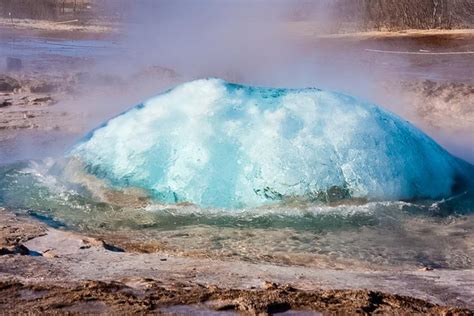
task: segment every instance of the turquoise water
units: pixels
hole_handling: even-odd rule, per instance
[[[44,160],[17,163],[0,167],[0,205],[20,214],[26,214],[57,228],[97,234],[111,234],[138,244],[158,243],[162,249],[183,254],[203,255],[219,258],[327,267],[343,267],[347,266],[366,268],[375,265],[382,267],[412,267],[429,266],[439,268],[472,268],[472,261],[474,257],[472,232],[474,228],[472,194],[468,192],[451,198],[438,200],[369,202],[355,199],[328,203],[318,202],[311,203],[295,201],[254,208],[234,210],[215,208],[203,208],[190,204],[165,205],[143,196],[140,191],[115,191],[101,185],[99,180],[92,180],[86,176],[85,182],[98,181],[93,185],[82,186],[66,181],[60,161]]]
[[[423,266],[454,269],[472,268],[474,257],[474,214],[473,167],[451,155],[412,125],[374,105],[341,94],[313,89],[288,90],[245,87],[210,78],[182,85],[110,120],[91,132],[62,157],[10,162],[0,165],[0,207],[38,219],[52,227],[102,235],[140,245],[154,245],[159,249],[182,254],[283,264],[338,268],[417,268]]]
[[[133,187],[144,189],[147,195],[165,203],[189,202],[207,208],[220,208],[237,209],[262,206],[297,200],[309,202],[320,201],[327,202],[353,198],[371,201],[388,201],[450,198],[474,187],[474,167],[450,154],[413,125],[373,104],[344,94],[312,88],[300,89],[282,89],[254,87],[229,83],[219,79],[203,79],[182,84],[139,105],[106,122],[91,132],[69,152],[68,159],[78,161],[88,173],[104,180],[108,186],[118,189]]]

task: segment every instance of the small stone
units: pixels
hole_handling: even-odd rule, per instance
[[[417,270],[420,271],[433,271],[434,269],[432,267],[426,266],[424,267],[423,267]]]
[[[297,289],[288,284],[286,284],[282,287],[285,291],[289,292],[293,292],[297,291]]]
[[[42,254],[42,256],[46,257],[47,258],[57,258],[59,257],[53,250],[47,249],[49,250],[45,250]]]
[[[25,246],[23,244],[19,244],[15,246],[15,253],[22,255],[28,255],[30,254],[30,250]]]
[[[81,241],[85,244],[79,248],[82,249],[86,249],[91,247],[92,246],[98,247],[102,247],[107,250],[115,252],[125,252],[125,250],[121,248],[114,245],[108,243],[101,239],[93,238],[85,238]]]
[[[232,300],[223,300],[217,299],[219,300],[215,300],[207,302],[206,305],[210,308],[217,311],[228,311],[235,310],[238,308],[238,304]]]
[[[35,104],[48,103],[49,103],[53,101],[53,99],[51,97],[47,96],[46,97],[36,98],[31,101]]]
[[[2,107],[6,107],[12,105],[12,102],[11,104],[10,99],[6,99],[0,102],[0,108]]]
[[[273,282],[268,281],[264,281],[262,285],[262,288],[267,290],[271,290],[276,289],[279,287],[278,284],[277,284]]]

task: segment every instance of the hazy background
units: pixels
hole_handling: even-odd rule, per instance
[[[471,104],[472,94],[466,86],[451,88],[451,83],[473,84],[474,67],[471,56],[459,55],[414,55],[373,53],[369,49],[409,52],[444,52],[473,49],[459,46],[456,39],[440,37],[374,37],[370,38],[353,36],[339,38],[331,35],[368,31],[394,31],[412,28],[427,29],[469,28],[473,26],[474,2],[469,0],[278,0],[93,0],[1,0],[0,5],[0,16],[18,18],[50,19],[60,21],[76,19],[85,24],[103,23],[117,26],[120,30],[106,41],[111,42],[105,58],[97,58],[81,71],[79,83],[81,91],[77,98],[59,103],[57,111],[79,112],[73,124],[81,124],[82,133],[141,101],[181,82],[204,77],[219,77],[230,81],[264,86],[285,87],[303,87],[312,86],[344,92],[375,102],[413,122],[454,153],[474,163],[474,143],[471,139],[474,124],[470,120],[474,116],[467,111]],[[464,96],[433,109],[424,105],[448,99],[451,93]],[[432,116],[439,109],[439,116]]]
[[[232,6],[240,3],[250,7],[279,6],[283,4],[289,7],[284,14],[285,18],[293,20],[310,20],[322,19],[321,27],[332,32],[378,29],[398,30],[411,28],[416,29],[447,28],[472,28],[474,23],[472,17],[474,13],[474,3],[470,0],[331,0],[273,0],[269,1],[259,0],[219,0],[220,4]],[[104,17],[108,20],[128,19],[129,13],[139,6],[144,6],[144,2],[165,4],[178,3],[192,3],[205,8],[211,0],[159,0],[153,1],[145,0],[3,0],[0,3],[0,16],[10,17],[9,12],[16,18],[44,19],[63,20],[69,18],[78,18],[84,21],[99,19]],[[328,12],[333,18],[326,19]]]
[[[474,67],[469,55],[427,55],[377,54],[367,49],[409,52],[446,52],[468,49],[464,47],[459,48],[455,39],[442,37],[380,38],[347,37],[342,39],[326,37],[331,34],[369,30],[397,30],[409,28],[447,28],[472,26],[474,10],[473,1],[457,0],[392,1],[388,0],[367,1],[321,0],[317,1],[293,0],[254,1],[250,0],[183,0],[177,1],[157,0],[119,1],[102,1],[101,8],[119,20],[122,26],[117,41],[120,47],[114,57],[98,64],[94,71],[121,77],[129,89],[117,91],[116,95],[106,94],[105,98],[87,96],[93,106],[100,99],[100,112],[95,109],[91,126],[120,111],[180,82],[206,77],[219,77],[229,81],[263,86],[284,87],[303,87],[312,86],[344,92],[375,102],[413,122],[454,153],[470,161],[474,162],[474,143],[471,139],[474,124],[468,121],[474,116],[466,112],[472,99],[459,100],[456,106],[443,106],[441,120],[460,122],[436,124],[439,118],[432,118],[429,124],[426,119],[436,108],[421,113],[419,107],[433,102],[435,95],[427,93],[424,85],[417,86],[418,82],[435,81],[443,90],[448,82],[473,82]],[[466,92],[453,91],[447,86],[445,94]]]

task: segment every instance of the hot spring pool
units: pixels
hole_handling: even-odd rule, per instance
[[[96,234],[109,234],[139,244],[153,245],[154,249],[192,255],[306,266],[380,268],[431,266],[437,268],[467,269],[473,267],[474,249],[474,221],[473,166],[451,155],[412,125],[374,105],[341,94],[314,89],[267,89],[232,84],[216,79],[205,79],[181,85],[110,120],[91,132],[61,158],[19,162],[0,166],[0,206],[41,220],[54,227]]]

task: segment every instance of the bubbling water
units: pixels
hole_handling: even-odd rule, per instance
[[[205,79],[182,84],[108,121],[93,131],[70,151],[68,157],[82,164],[87,173],[104,180],[111,189],[140,188],[153,198],[164,203],[176,203],[187,202],[210,208],[247,208],[295,200],[328,202],[353,198],[372,200],[397,200],[446,198],[465,191],[471,184],[474,173],[474,167],[452,156],[431,139],[409,123],[375,105],[343,94],[311,88],[303,89],[284,89],[262,88],[233,84],[217,79]]]
[[[55,227],[103,235],[179,253],[278,263],[325,267],[410,267],[424,265],[445,268],[472,269],[474,216],[473,167],[451,155],[412,125],[372,104],[341,94],[313,89],[280,89],[258,88],[232,84],[216,79],[206,79],[181,85],[110,120],[94,130],[68,152],[64,159],[21,162],[0,166],[0,206],[34,217]]]
[[[332,202],[310,201],[291,201],[251,208],[234,209],[204,208],[189,203],[175,204],[164,204],[143,196],[140,191],[110,189],[102,180],[92,178],[77,165],[77,169],[58,161],[46,160],[26,162],[0,167],[0,205],[21,214],[25,214],[45,222],[52,227],[96,234],[138,245],[142,247],[151,247],[181,254],[201,255],[250,261],[335,268],[364,268],[377,266],[381,268],[400,267],[411,268],[423,265],[446,268],[472,268],[473,249],[470,245],[473,241],[474,217],[472,213],[474,206],[472,196],[468,193],[441,200],[369,202],[357,199]]]

